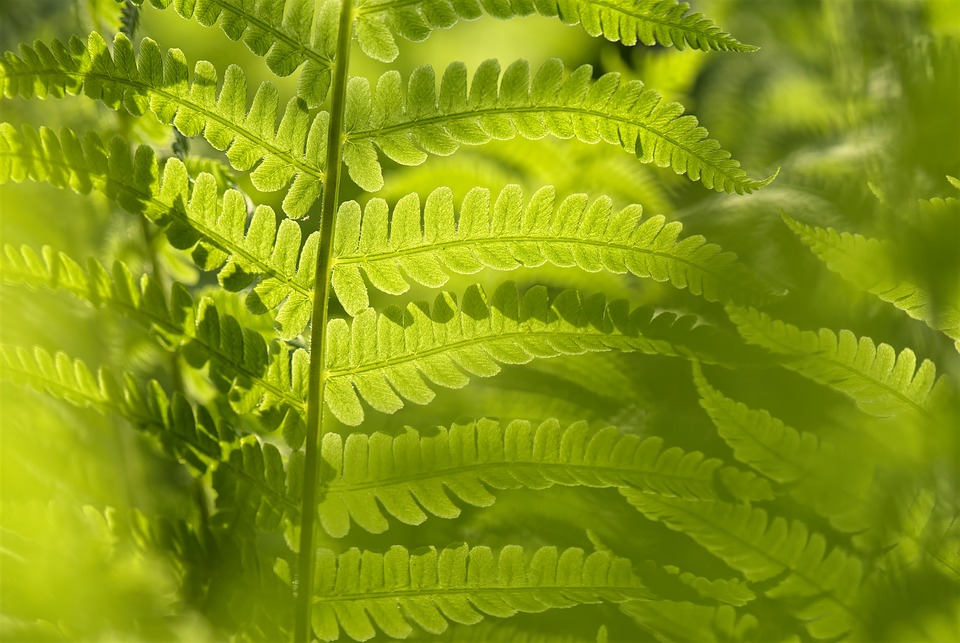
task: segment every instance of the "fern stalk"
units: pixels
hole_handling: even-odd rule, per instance
[[[339,187],[342,164],[343,125],[345,113],[350,46],[352,37],[353,0],[342,0],[331,97],[326,165],[320,222],[320,238],[315,277],[310,349],[311,353],[307,408],[307,433],[305,443],[304,485],[302,500],[300,538],[298,560],[294,643],[307,643],[311,638],[311,609],[315,551],[314,538],[318,501],[319,473],[319,452],[323,435],[323,393],[326,375],[324,354],[328,307],[332,270],[334,220],[339,204]]]

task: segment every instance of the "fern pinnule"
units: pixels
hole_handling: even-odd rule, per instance
[[[186,137],[202,136],[216,149],[224,151],[232,166],[241,171],[251,170],[250,179],[258,190],[269,192],[287,189],[283,209],[294,218],[304,217],[322,192],[328,116],[324,111],[313,117],[302,99],[290,99],[276,127],[280,95],[275,85],[264,82],[257,90],[248,109],[245,73],[234,64],[228,67],[218,88],[218,71],[207,61],[196,63],[191,80],[184,53],[174,48],[163,54],[155,41],[145,37],[136,53],[130,39],[118,33],[113,42],[113,51],[102,37],[94,31],[85,42],[74,37],[67,46],[55,40],[50,46],[38,41],[33,48],[21,47],[20,57],[9,53],[0,63],[0,86],[5,97],[61,97],[82,93],[114,109],[123,109],[136,117],[151,112],[161,123],[175,125]]]
[[[341,318],[329,321],[325,359],[326,381],[326,405],[341,422],[356,427],[366,417],[360,398],[380,412],[393,413],[403,407],[405,399],[418,404],[427,404],[436,396],[431,385],[461,389],[473,376],[490,377],[500,372],[500,364],[525,364],[534,359],[614,350],[686,357],[713,362],[724,359],[714,353],[715,330],[705,325],[693,329],[694,318],[683,319],[667,313],[655,315],[649,307],[631,311],[625,299],[607,303],[602,295],[586,297],[569,289],[550,299],[546,288],[537,286],[520,293],[512,281],[499,286],[489,300],[478,285],[466,290],[460,303],[451,293],[440,293],[431,307],[424,303],[413,303],[402,309],[394,306],[379,314],[370,307],[360,313],[349,323]]]
[[[825,327],[818,332],[804,331],[752,308],[727,306],[728,314],[748,343],[760,346],[779,356],[782,365],[814,381],[835,389],[851,398],[861,410],[874,416],[887,417],[907,413],[928,414],[936,399],[949,393],[950,383],[943,377],[937,378],[934,364],[926,359],[917,367],[915,354],[908,348],[898,353],[888,344],[876,344],[868,337],[857,338],[850,330],[841,330],[839,336]]]
[[[628,273],[685,288],[709,301],[761,298],[765,289],[729,254],[697,235],[679,239],[682,226],[659,215],[642,220],[642,208],[635,205],[614,212],[610,200],[602,197],[590,203],[584,194],[571,195],[558,203],[553,187],[543,187],[524,201],[521,187],[509,184],[494,197],[489,190],[476,188],[468,192],[456,213],[450,189],[440,188],[430,194],[422,207],[416,193],[401,198],[390,213],[387,202],[374,198],[362,209],[353,201],[341,205],[337,219],[332,284],[336,295],[349,314],[356,314],[370,304],[362,272],[374,287],[391,295],[407,292],[410,280],[429,287],[443,287],[451,274],[473,274],[485,268],[507,270],[549,264],[560,267],[576,267],[589,272]]]
[[[328,549],[318,551],[312,618],[315,635],[324,642],[340,639],[340,629],[353,640],[364,641],[376,636],[378,628],[392,638],[406,638],[413,633],[413,624],[431,634],[443,633],[451,623],[476,624],[487,615],[503,618],[522,612],[536,612],[604,601],[617,602],[649,597],[649,592],[633,574],[629,560],[598,552],[587,555],[580,549],[572,548],[561,551],[554,547],[544,547],[528,553],[518,545],[505,546],[496,556],[489,547],[460,544],[438,550],[433,547],[422,553],[410,553],[405,547],[395,546],[382,554],[352,548],[338,555]]]
[[[282,339],[292,339],[303,331],[309,320],[313,297],[314,271],[319,238],[314,232],[303,242],[299,225],[284,218],[278,225],[276,215],[269,206],[259,206],[250,214],[243,193],[230,189],[220,192],[217,178],[206,172],[191,178],[181,160],[171,157],[161,166],[152,148],[140,145],[132,155],[128,144],[119,138],[112,138],[108,147],[93,133],[80,138],[66,128],[58,135],[46,128],[36,130],[25,125],[20,131],[4,122],[0,126],[0,184],[11,181],[45,181],[57,187],[69,187],[83,194],[95,189],[117,201],[127,211],[145,216],[163,229],[174,247],[192,251],[194,260],[202,270],[216,270],[221,284],[229,290],[242,290],[256,282],[246,297],[249,310],[262,314],[275,309],[278,332]]]
[[[468,86],[468,73],[464,63],[453,63],[444,71],[438,95],[434,69],[425,65],[414,70],[405,86],[396,70],[380,76],[373,89],[365,78],[352,78],[347,89],[344,160],[355,183],[367,191],[377,191],[384,185],[376,148],[401,165],[418,165],[430,154],[450,155],[462,145],[479,145],[495,139],[558,137],[577,139],[586,143],[608,142],[636,155],[643,162],[669,168],[718,191],[750,193],[768,184],[775,176],[753,181],[715,140],[707,138],[707,131],[677,103],[662,103],[661,96],[638,81],[620,82],[619,74],[611,73],[592,81],[592,66],[584,65],[567,75],[559,58],[545,63],[531,79],[528,62],[519,60],[502,72],[497,60],[487,60],[479,66]]]
[[[567,25],[579,25],[591,36],[601,36],[628,46],[636,44],[671,46],[681,49],[688,47],[705,50],[753,51],[757,48],[741,43],[698,13],[688,13],[690,5],[673,0],[617,0],[602,2],[598,0],[530,0],[514,3],[478,2],[474,0],[370,0],[357,7],[356,32],[361,50],[372,58],[386,62],[394,61],[399,52],[394,36],[417,42],[425,40],[433,30],[450,28],[461,20],[474,20],[485,14],[500,19],[537,14],[549,17],[557,17]]]
[[[323,440],[322,457],[327,466],[326,491],[318,512],[326,533],[338,538],[347,535],[352,521],[374,534],[388,529],[385,513],[407,524],[421,524],[428,514],[450,519],[459,516],[460,508],[448,497],[448,492],[470,505],[482,507],[491,505],[496,498],[488,489],[545,489],[555,485],[599,487],[630,487],[664,495],[696,499],[717,499],[735,493],[740,497],[758,500],[773,498],[767,481],[727,466],[716,458],[706,458],[702,453],[664,447],[660,437],[641,439],[611,427],[592,431],[584,421],[563,428],[555,419],[537,424],[519,420],[508,423],[485,419],[440,429],[434,435],[422,436],[411,427],[398,436],[352,434],[345,439],[335,433],[328,433]]]

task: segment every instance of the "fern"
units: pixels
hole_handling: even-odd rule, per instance
[[[937,380],[935,364],[926,359],[917,368],[915,354],[909,348],[898,353],[888,344],[877,345],[868,337],[858,338],[850,331],[844,330],[838,335],[827,329],[817,332],[801,330],[753,309],[730,307],[728,313],[746,340],[782,356],[783,365],[815,381],[834,388],[848,396],[865,412],[881,417],[907,413],[926,414],[938,395],[947,395],[947,380]]]
[[[317,596],[314,601],[312,616],[314,629],[321,640],[330,641],[339,639],[339,626],[354,640],[367,640],[376,634],[371,618],[387,636],[405,638],[412,633],[411,621],[427,632],[438,634],[446,630],[449,621],[467,624],[477,623],[486,615],[503,618],[522,612],[537,612],[604,600],[619,602],[647,596],[647,591],[632,573],[629,561],[598,552],[588,555],[582,550],[573,548],[560,551],[553,547],[543,547],[532,553],[527,561],[522,546],[506,546],[496,557],[489,548],[460,545],[413,555],[401,547],[393,547],[384,555],[352,549],[338,556],[329,550],[320,550],[317,559]]]
[[[366,79],[352,78],[347,88],[344,158],[352,179],[364,190],[377,191],[384,185],[375,147],[396,162],[412,166],[423,162],[428,154],[451,155],[461,144],[476,145],[495,139],[558,137],[593,143],[601,141],[620,146],[644,162],[670,168],[718,191],[748,193],[767,185],[776,175],[763,180],[750,180],[737,162],[699,127],[695,117],[683,115],[683,107],[676,103],[662,104],[660,95],[634,80],[621,85],[618,74],[607,74],[592,82],[592,68],[586,64],[565,77],[562,61],[554,58],[543,65],[531,79],[528,63],[523,59],[509,66],[502,75],[498,61],[486,60],[477,70],[468,86],[468,72],[462,63],[453,63],[444,71],[438,96],[434,69],[420,66],[411,76],[405,88],[399,73],[389,72],[379,78],[373,90]]]
[[[20,133],[6,123],[0,126],[0,182],[32,180],[48,182],[57,187],[69,187],[83,194],[95,189],[117,200],[130,213],[142,214],[164,228],[173,246],[193,250],[193,258],[201,269],[218,271],[219,282],[231,291],[243,290],[255,280],[257,284],[247,296],[248,309],[261,314],[278,307],[276,318],[281,338],[289,340],[301,333],[309,321],[315,277],[312,271],[319,243],[318,235],[310,235],[303,245],[300,227],[285,218],[278,227],[273,209],[259,205],[250,216],[243,194],[236,190],[219,191],[216,177],[204,172],[191,179],[183,162],[171,157],[161,168],[152,149],[141,145],[132,157],[126,144],[116,137],[107,149],[99,138],[90,134],[81,139],[67,129],[58,138],[51,130],[26,128]]]
[[[608,271],[652,278],[702,295],[708,300],[760,296],[764,289],[731,256],[698,236],[677,240],[682,226],[659,215],[640,223],[641,208],[629,207],[614,213],[610,201],[602,198],[590,204],[585,195],[573,195],[556,204],[555,191],[548,187],[540,189],[524,204],[520,186],[506,186],[494,200],[488,190],[475,189],[468,192],[457,214],[450,191],[442,189],[429,194],[422,209],[416,193],[400,199],[391,213],[385,201],[370,200],[362,211],[354,201],[340,207],[334,250],[332,285],[341,304],[354,316],[370,304],[362,273],[380,291],[396,295],[408,291],[410,280],[429,287],[442,287],[452,274],[474,274],[486,267],[505,270],[549,264],[561,267],[575,266],[589,272]]]
[[[536,358],[614,350],[714,359],[708,353],[697,351],[698,333],[669,314],[654,315],[651,309],[630,310],[626,301],[606,303],[602,296],[584,297],[572,290],[562,292],[551,300],[545,287],[533,287],[522,293],[509,281],[498,288],[488,302],[481,287],[468,288],[459,304],[454,296],[445,293],[438,296],[431,308],[423,304],[411,304],[404,310],[393,308],[379,315],[371,307],[356,316],[350,325],[343,320],[331,320],[327,334],[327,406],[342,423],[358,426],[366,417],[359,396],[379,412],[392,413],[402,408],[404,400],[427,405],[434,397],[433,389],[420,376],[437,386],[459,389],[468,383],[471,375],[488,378],[500,372],[500,364],[525,364]]]
[[[628,490],[621,490],[629,502],[650,518],[663,521],[668,527],[685,533],[740,572],[750,581],[764,581],[783,575],[783,579],[765,593],[772,598],[796,601],[806,599],[794,613],[806,623],[807,631],[816,639],[832,638],[848,633],[860,625],[855,603],[863,573],[861,562],[837,548],[826,554],[826,542],[820,534],[810,534],[803,523],[776,518],[769,522],[767,512],[746,504],[710,503],[663,498]]]
[[[708,50],[755,51],[755,47],[741,43],[721,30],[700,14],[688,13],[689,5],[672,0],[657,0],[602,2],[594,0],[548,0],[524,2],[515,5],[465,1],[450,2],[433,0],[373,0],[358,7],[356,30],[359,44],[364,53],[378,60],[389,62],[395,59],[399,52],[394,36],[414,41],[425,40],[433,30],[450,28],[460,20],[473,20],[485,14],[502,19],[533,14],[559,18],[566,24],[579,24],[590,36],[599,36],[628,45],[637,44],[675,46],[679,49],[686,47]]]
[[[960,341],[960,302],[938,302],[920,285],[894,276],[887,265],[893,253],[889,243],[849,233],[839,233],[831,228],[822,228],[806,225],[784,216],[786,223],[813,252],[831,269],[859,288],[873,294],[903,311],[911,317],[922,321],[935,330],[939,330],[956,341]]]
[[[0,58],[0,179],[4,208],[0,284],[0,403],[4,408],[0,638],[285,641],[399,639],[551,642],[849,640],[948,636],[957,586],[955,355],[935,330],[959,341],[948,242],[955,199],[936,192],[957,154],[931,144],[956,130],[923,106],[951,106],[952,50],[940,34],[896,57],[878,45],[859,57],[837,58],[874,33],[904,35],[906,24],[934,21],[936,7],[889,22],[891,7],[867,12],[793,2],[747,11],[730,2],[720,17],[759,43],[778,33],[778,48],[750,58],[733,55],[756,50],[678,0],[150,0],[94,0],[69,16],[56,2],[28,9],[15,0],[0,10],[19,40],[30,13],[53,16],[40,39]],[[870,311],[847,309],[842,331],[801,331],[848,297],[838,284],[794,269],[795,240],[768,213],[787,197],[802,220],[832,220],[830,229],[784,220],[831,270],[930,326],[889,325]],[[496,41],[500,18],[549,17],[611,42],[540,48]],[[456,59],[401,43],[456,27]],[[840,232],[882,216],[907,232],[888,242]],[[747,173],[731,152],[755,167],[784,167],[781,188]],[[87,15],[99,28],[82,38],[61,36]],[[722,146],[680,102],[696,105]],[[198,42],[174,42],[188,20]]]
[[[385,532],[389,526],[380,507],[405,524],[421,524],[427,513],[446,518],[456,518],[461,510],[446,496],[445,487],[466,503],[480,507],[492,505],[495,497],[487,490],[520,488],[545,489],[555,484],[600,487],[631,487],[683,498],[719,498],[731,493],[757,499],[773,497],[765,482],[695,452],[688,454],[677,448],[662,449],[662,439],[655,437],[642,440],[610,428],[592,432],[584,422],[563,429],[555,420],[536,425],[518,420],[504,426],[490,419],[439,430],[436,435],[421,438],[413,428],[398,436],[353,434],[346,440],[335,434],[326,434],[323,446],[323,459],[329,466],[330,478],[320,509],[320,520],[329,535],[340,538],[348,534],[351,519],[373,533]]]

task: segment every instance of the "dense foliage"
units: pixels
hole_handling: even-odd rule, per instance
[[[1,183],[0,330],[0,637],[4,640],[394,640],[562,642],[619,641],[960,641],[960,403],[960,24],[950,0],[701,0],[693,8],[673,0],[81,0],[71,3],[14,1],[0,5]]]

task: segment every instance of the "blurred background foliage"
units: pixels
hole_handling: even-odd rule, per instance
[[[783,223],[781,211],[799,221],[896,241],[892,262],[944,300],[960,300],[960,195],[945,176],[960,176],[960,9],[955,0],[699,0],[693,5],[759,53],[733,54],[625,46],[587,37],[580,29],[542,18],[466,22],[417,44],[404,42],[396,67],[405,73],[422,64],[525,58],[535,67],[552,56],[638,79],[683,103],[755,177],[781,170],[773,184],[752,196],[725,195],[600,147],[556,140],[496,142],[410,168],[391,167],[382,196],[390,200],[448,184],[459,198],[471,187],[521,182],[528,191],[550,182],[562,193],[610,194],[618,205],[640,202],[648,213],[662,213],[731,251],[786,293],[771,312],[804,328],[845,328],[935,361],[939,371],[960,377],[960,360],[950,341],[827,271]],[[50,402],[45,396],[5,385],[0,388],[0,602],[0,636],[5,640],[201,640],[222,638],[236,606],[218,605],[171,539],[149,537],[143,523],[202,521],[195,488],[181,464],[160,457],[154,445],[116,419]],[[686,363],[650,357],[591,355],[511,368],[464,391],[444,391],[429,408],[405,408],[380,426],[448,424],[452,417],[521,417],[532,399],[548,400],[561,423],[586,418],[729,458],[729,452],[700,408]],[[916,488],[937,490],[928,513],[937,527],[917,535],[915,543],[943,553],[948,568],[960,559],[956,528],[960,450],[956,426],[895,426],[859,415],[849,402],[786,371],[747,370],[708,373],[729,395],[821,435],[831,435],[848,445],[851,462],[864,453],[881,453],[890,465],[883,511],[903,515],[917,502]],[[349,545],[382,549],[397,542],[412,547],[463,540],[494,546],[510,542],[608,547],[623,555],[645,548],[689,571],[727,576],[723,566],[681,537],[643,519],[610,490],[505,491],[493,508],[414,528],[397,525],[381,536],[353,533]],[[194,272],[180,255],[108,200],[25,183],[0,190],[0,234],[4,243],[42,245],[150,271],[148,244],[169,275],[200,288],[216,281]],[[50,293],[1,289],[0,341],[67,352],[90,363],[119,365],[138,378],[170,382],[169,358],[126,319],[97,312]],[[120,6],[113,0],[4,0],[0,5],[0,47],[11,51],[21,42],[120,29]],[[132,122],[89,100],[0,102],[3,120],[122,135],[174,153],[171,130]],[[241,64],[251,81],[275,80],[288,97],[295,92],[295,76],[277,81],[245,47],[167,11],[143,10],[137,32],[222,68]],[[899,627],[917,618],[944,619],[959,602],[955,585],[941,584],[927,567],[907,567],[900,584],[878,592],[871,615],[877,637],[898,642]],[[723,312],[693,297],[644,281],[540,271],[521,274],[517,280],[580,285],[723,323]],[[611,640],[636,629],[613,607],[581,607],[541,618],[519,617],[509,625],[594,639],[586,623],[607,622]],[[190,162],[209,169],[222,157],[199,141],[189,142]],[[257,194],[246,178],[223,171],[256,201],[277,205],[278,195]],[[354,55],[352,73],[376,78],[386,68]],[[213,394],[200,380],[188,383],[200,400]],[[342,198],[369,199],[349,184]],[[449,284],[454,292],[475,279]],[[817,517],[795,514],[818,526]]]

